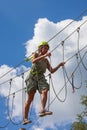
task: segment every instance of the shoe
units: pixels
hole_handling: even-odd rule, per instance
[[[52,115],[54,113],[50,111],[45,111],[45,115]]]
[[[39,112],[39,116],[41,117],[45,116],[45,112],[43,111],[44,112]]]
[[[25,125],[32,122],[31,120],[25,119],[24,119],[22,124]]]
[[[48,115],[52,115],[53,113],[50,111],[45,110],[45,111],[40,112],[39,115],[41,117]]]

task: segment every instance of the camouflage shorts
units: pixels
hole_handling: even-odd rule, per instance
[[[25,80],[27,88],[27,93],[30,93],[32,89],[33,90],[36,90],[34,91],[38,90],[40,94],[41,92],[42,94],[42,90],[47,89],[49,90],[49,84],[47,82],[47,80],[46,80],[44,75],[40,76],[35,75],[31,75]]]

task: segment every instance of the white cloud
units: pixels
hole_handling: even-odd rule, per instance
[[[55,124],[57,125],[66,124],[72,121],[76,118],[76,114],[79,112],[81,112],[82,108],[80,104],[80,96],[86,93],[85,89],[84,85],[85,86],[84,82],[85,82],[87,75],[87,70],[86,72],[84,68],[80,63],[80,65],[82,72],[83,83],[82,88],[78,90],[73,94],[71,85],[68,81],[67,88],[67,97],[65,102],[63,103],[61,103],[56,97],[56,99],[50,106],[50,110],[54,111],[52,116],[49,116],[39,120],[39,122],[41,126],[41,128],[37,128],[37,125],[35,130],[42,130],[46,127],[54,128],[56,130]],[[58,32],[62,29],[73,20],[70,19],[66,20],[55,23],[45,18],[43,19],[39,19],[35,25],[33,38],[26,42],[26,56],[30,56],[31,55],[33,51],[37,50],[37,47],[39,42],[44,40],[48,41],[49,40]],[[67,28],[57,36],[49,42],[50,48],[50,50],[52,50],[59,44],[68,36],[76,29],[80,26],[80,24],[87,20],[87,19],[86,15],[82,20],[78,21],[75,21]],[[64,42],[64,50],[65,48],[64,55],[64,59],[66,60],[76,53],[77,49],[77,43],[78,35],[76,31],[71,37]],[[63,88],[65,82],[64,81],[63,73],[62,69],[59,69],[56,73],[52,75],[54,87],[57,93]],[[51,59],[52,63],[51,63],[53,67],[60,63],[63,59],[63,47],[60,45],[59,47],[55,49],[52,53],[52,57]],[[14,114],[14,116],[22,114],[20,110],[22,109],[22,93],[20,92],[16,94],[15,100],[15,104],[13,116]],[[80,49],[87,45],[87,24],[84,24],[80,29]],[[76,57],[74,57],[65,64],[65,65],[69,78],[76,67],[77,66]],[[12,86],[11,92],[12,92],[16,91],[22,88],[22,78],[20,77],[18,77],[14,79],[12,83],[13,87]],[[23,67],[15,69],[13,71],[0,81],[0,83],[8,79],[12,78],[12,76],[16,76],[16,74],[22,70],[26,70],[26,67],[23,66]],[[9,89],[9,84],[7,85],[0,85],[4,87],[0,87],[0,94],[4,96],[8,95]],[[81,76],[79,69],[80,68],[78,68],[75,74],[75,84],[77,88],[80,84],[80,80]],[[13,68],[4,65],[0,67],[0,75],[2,75],[9,70]],[[36,97],[34,103],[36,110],[37,108],[36,112],[39,112],[39,107],[40,103],[39,101],[39,106],[37,103],[37,99],[40,101],[37,93],[36,92]],[[65,97],[65,91],[64,88],[58,96],[63,100]],[[54,100],[55,96],[51,85],[51,90],[50,101]],[[83,61],[84,61],[85,65],[87,64],[87,60],[86,58],[87,56],[86,55]],[[85,50],[86,52],[87,48],[86,47],[86,49],[82,51],[81,56],[83,56]],[[25,100],[24,98],[24,100],[23,103]],[[20,102],[20,106],[19,104]]]
[[[22,72],[22,71],[27,69],[27,68],[22,66],[22,67],[15,69],[10,67],[6,65],[2,65],[0,68],[0,92],[1,98],[0,100],[3,101],[5,96],[5,99],[7,96],[7,99],[6,106],[10,107],[8,108],[12,113],[12,118],[16,116],[16,117],[20,115],[21,117],[22,115],[23,105],[22,103],[24,99],[23,95],[24,97],[25,95],[24,96],[25,92],[25,89],[24,91],[20,91],[23,89],[21,88],[26,86],[24,85],[23,87],[23,80],[21,75],[19,76],[16,75]],[[15,94],[14,103],[13,101],[13,97]],[[9,98],[8,100],[8,95],[10,95]],[[12,107],[12,103],[13,105],[13,110]],[[4,76],[2,75],[7,74]],[[25,76],[26,78],[26,73]],[[20,102],[20,106],[19,104]]]
[[[48,122],[50,122],[54,124],[60,124],[70,122],[76,118],[76,114],[79,112],[81,112],[82,108],[80,104],[80,96],[85,93],[85,87],[84,82],[86,79],[86,73],[84,67],[83,68],[81,64],[80,66],[82,70],[83,83],[83,87],[75,92],[73,95],[72,90],[72,88],[70,83],[67,84],[67,98],[65,102],[63,103],[62,103],[56,99],[52,105],[51,104],[51,108],[54,114],[53,114],[52,118],[50,117],[49,119],[47,118],[48,121],[46,123],[46,117],[43,121],[44,126],[49,126]],[[57,23],[54,23],[45,18],[43,19],[39,19],[36,24],[34,30],[34,37],[26,43],[26,56],[27,56],[31,55],[32,51],[38,50],[37,49],[37,47],[39,42],[44,40],[49,41],[53,36],[67,25],[72,21],[71,19],[62,21]],[[70,37],[66,40],[65,39],[75,30],[87,19],[86,15],[82,20],[78,21],[75,21],[67,28],[61,33],[49,42],[50,48],[50,50],[53,50],[57,45],[61,43],[61,41],[65,40],[64,45],[65,53],[64,51],[65,56],[64,59],[66,60],[76,53],[78,48],[78,35],[77,31]],[[64,85],[62,68],[54,74],[53,75],[53,81],[56,92],[58,93],[63,86]],[[52,60],[52,66],[55,66],[63,60],[63,49],[61,45],[58,48],[52,52],[52,57],[51,62]],[[80,29],[80,38],[79,36],[80,49],[87,45],[87,38],[86,33],[87,35],[87,23],[85,23]],[[70,77],[77,65],[76,57],[74,56],[71,60],[67,62],[65,66],[67,71],[68,76]],[[80,79],[81,79],[80,75],[79,67],[75,73],[75,84],[78,88],[80,85]],[[64,98],[64,92],[65,94],[64,88],[63,90],[59,96],[63,101]],[[53,100],[55,96],[54,92],[53,91],[51,87],[51,100]],[[83,56],[85,50],[86,51],[87,49],[87,48],[81,52],[81,56]],[[85,65],[87,64],[86,59],[84,61]],[[31,51],[30,49],[31,47]],[[79,60],[80,62],[80,59]]]
[[[33,127],[34,130],[45,130],[41,128],[37,128]]]

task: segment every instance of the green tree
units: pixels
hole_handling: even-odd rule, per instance
[[[84,94],[81,98],[81,103],[84,107],[84,109],[81,114],[77,114],[77,119],[76,117],[77,121],[74,122],[71,127],[71,130],[87,130],[87,124],[85,118],[87,119],[87,95],[85,96]],[[86,84],[86,89],[87,87],[87,82]]]

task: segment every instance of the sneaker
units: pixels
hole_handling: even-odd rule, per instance
[[[25,119],[24,119],[22,124],[25,125],[32,122],[31,120]]]
[[[39,113],[39,116],[42,117],[48,115],[50,115],[54,114],[50,111],[45,110],[45,111]]]

